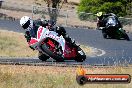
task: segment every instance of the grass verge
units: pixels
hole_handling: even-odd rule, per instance
[[[33,51],[29,48],[27,43],[25,39],[23,34],[18,33],[14,32],[2,30],[0,30],[0,56],[7,57],[27,57],[36,56],[37,52],[35,51]]]
[[[126,84],[91,84],[86,84],[83,86],[78,85],[76,81],[76,69],[78,68],[70,67],[52,67],[45,66],[47,67],[31,66],[18,66],[4,65],[0,65],[0,88],[83,88],[93,88],[91,87],[98,88],[131,88],[132,84],[132,83]],[[117,67],[107,68],[101,68],[89,67],[91,68],[86,68],[87,73],[92,74],[128,74],[132,75],[132,69],[130,68]]]

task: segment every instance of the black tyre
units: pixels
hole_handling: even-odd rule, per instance
[[[123,38],[129,41],[130,41],[130,39],[128,35],[127,35],[125,30],[121,29],[120,30],[120,37],[122,35]]]
[[[105,39],[107,38],[107,35],[105,27],[102,31],[102,34]]]
[[[77,83],[81,85],[83,85],[87,82],[87,78],[85,76],[81,75],[79,76],[77,76],[76,79]]]
[[[78,53],[76,59],[75,57],[75,61],[80,62],[81,62],[85,61],[86,57],[86,56],[83,50],[79,47],[78,48]]]
[[[130,41],[130,38],[129,37],[125,32],[124,37],[127,41]]]
[[[43,51],[48,54],[48,55],[54,59],[58,62],[63,62],[64,61],[64,57],[63,59],[62,56],[58,54],[52,52],[49,48],[51,46],[48,46],[45,42],[42,46]]]
[[[50,58],[50,57],[46,55],[41,52],[38,53],[38,58],[43,61],[45,61]]]
[[[107,39],[107,33],[102,33],[104,38]]]

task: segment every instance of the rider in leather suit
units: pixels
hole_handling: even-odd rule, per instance
[[[118,22],[120,28],[122,28],[122,26],[119,20],[118,21],[118,17],[113,13],[103,14],[103,12],[99,12],[96,14],[98,18],[97,27],[97,29],[100,29],[100,27],[105,27],[106,21],[107,21],[107,17],[112,16],[116,17],[115,18]]]
[[[66,40],[68,42],[74,44],[74,40],[73,42],[70,37],[67,35],[65,30],[64,27],[60,27],[58,26],[54,28],[53,28],[52,24],[53,25],[51,22],[46,20],[42,21],[40,19],[38,20],[33,20],[29,17],[28,16],[24,16],[20,19],[20,23],[21,27],[25,30],[25,35],[24,35],[27,40],[27,42],[30,42],[31,38],[31,37],[36,38],[37,36],[37,31],[40,26],[47,28],[52,31],[54,31],[58,33],[58,34],[63,36]]]

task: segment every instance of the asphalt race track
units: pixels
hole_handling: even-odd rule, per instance
[[[97,30],[92,30],[80,28],[75,28],[67,27],[66,29],[69,35],[76,40],[76,42],[96,48],[104,50],[107,53],[101,56],[93,57],[87,57],[86,61],[85,61],[81,64],[86,64],[95,65],[93,64],[100,65],[100,64],[107,65],[124,64],[132,64],[132,41],[121,40],[111,39],[104,39],[102,35],[101,31]],[[19,21],[0,20],[0,28],[6,29],[10,31],[20,32],[20,33],[24,32],[21,28],[19,24]],[[13,59],[13,60],[14,61],[26,61],[30,62],[35,61],[36,63],[36,61],[41,63],[41,62],[38,58],[34,57],[35,58],[26,59],[20,58],[22,59]],[[12,60],[12,59],[8,58],[5,59],[1,58],[0,61],[11,60]],[[127,33],[131,40],[132,40],[132,35],[131,33]],[[74,63],[74,61],[68,61],[65,63]]]

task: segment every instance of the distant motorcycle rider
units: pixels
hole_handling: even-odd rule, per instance
[[[97,29],[100,29],[101,27],[105,27],[106,22],[108,17],[111,16],[113,16],[118,22],[119,27],[122,28],[122,26],[119,20],[118,21],[118,17],[113,13],[103,14],[103,12],[98,12],[96,15],[98,19],[97,20]]]
[[[50,31],[54,31],[58,33],[58,34],[63,36],[66,40],[66,41],[70,43],[74,43],[74,41],[72,41],[70,37],[67,35],[65,30],[64,27],[60,27],[58,26],[54,28],[53,29],[53,25],[52,22],[45,20],[43,20],[43,21],[39,19],[40,20],[33,20],[29,17],[28,16],[24,16],[20,19],[20,23],[21,27],[25,30],[25,35],[24,35],[27,40],[27,42],[30,42],[31,38],[31,37],[36,38],[37,36],[37,31],[40,26],[44,27],[50,30]],[[32,49],[31,46],[30,48]]]

